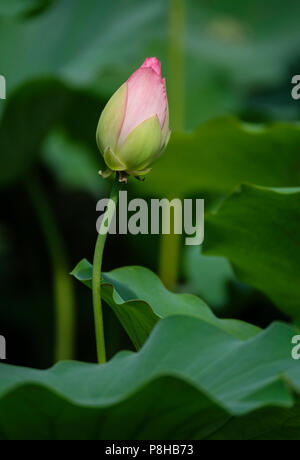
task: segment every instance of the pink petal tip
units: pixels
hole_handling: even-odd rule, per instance
[[[157,75],[161,76],[161,62],[155,57],[149,57],[151,58],[146,58],[145,62],[142,64],[141,68],[149,68],[153,70]]]
[[[156,115],[159,121],[162,130],[166,119],[167,109],[166,81],[161,77],[161,63],[156,57],[152,57],[146,59],[142,66],[131,75],[127,82],[127,100],[124,118],[119,137],[118,144],[120,147],[133,129],[134,129],[144,121],[151,117]]]

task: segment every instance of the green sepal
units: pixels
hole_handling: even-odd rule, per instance
[[[146,120],[139,125],[130,133],[121,147],[118,151],[118,157],[123,164],[126,164],[126,171],[136,171],[148,169],[155,159],[155,158],[160,150],[162,133],[161,132],[161,128],[157,117],[156,115]]]
[[[141,177],[139,176],[144,176],[151,172],[152,168],[149,168],[144,170],[138,171],[128,171],[128,174],[134,176]]]
[[[117,171],[122,171],[126,170],[126,167],[115,154],[111,148],[109,147],[107,147],[104,153],[104,159],[106,164],[110,170]]]
[[[109,169],[107,169],[104,171],[99,171],[99,176],[100,174],[102,178],[105,179],[109,177],[113,174],[114,170],[113,172],[112,170],[108,168]]]
[[[103,155],[108,146],[115,151],[117,144],[120,131],[123,121],[126,107],[127,93],[127,85],[125,82],[114,94],[109,101],[101,114],[97,129],[96,138],[98,147]]]

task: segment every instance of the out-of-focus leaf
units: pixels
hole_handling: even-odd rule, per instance
[[[42,158],[45,163],[63,186],[69,187],[73,189],[82,189],[90,192],[97,197],[102,189],[106,187],[106,182],[101,179],[98,174],[99,166],[99,162],[97,162],[96,157],[89,149],[86,145],[79,144],[71,139],[63,132],[59,130],[54,130],[47,138],[42,149],[43,153]]]
[[[52,0],[1,0],[0,5],[0,16],[9,16],[29,14],[40,10],[49,4],[50,4]]]
[[[187,287],[194,293],[202,296],[209,305],[214,308],[219,308],[225,305],[228,298],[227,287],[227,283],[234,278],[234,273],[227,259],[221,257],[207,256],[203,255],[198,246],[189,246],[185,248],[183,266],[184,264],[184,272],[187,279]]]
[[[300,391],[300,369],[297,361],[291,359],[291,341],[296,331],[284,324],[275,323],[266,330],[246,341],[241,341],[215,326],[197,318],[181,316],[164,319],[157,325],[146,344],[138,353],[122,352],[106,365],[97,365],[72,362],[61,363],[45,372],[0,364],[0,438],[5,439],[202,439],[208,438],[243,439],[271,439],[277,436],[289,439],[300,439],[299,404],[294,406],[292,387],[297,395]]]
[[[244,282],[262,291],[284,312],[295,318],[300,318],[300,263],[300,188],[290,189],[271,189],[255,186],[243,185],[225,200],[216,212],[206,217],[206,238],[204,244],[204,253],[208,255],[216,255],[226,257],[230,260],[238,277]]]
[[[186,195],[199,191],[229,192],[237,185],[246,182],[273,187],[283,187],[298,186],[300,182],[300,157],[299,153],[300,137],[300,125],[291,123],[276,123],[264,126],[246,124],[234,119],[222,118],[202,124],[194,133],[173,133],[167,150],[154,166],[151,173],[144,183],[136,186],[140,192],[146,191],[152,194],[181,196]]]
[[[72,6],[68,0],[55,1],[53,7],[44,14],[33,18],[24,22],[2,18],[0,22],[0,36],[1,70],[9,82],[11,91],[25,80],[37,77],[41,75],[49,75],[62,79],[69,84],[83,87],[92,86],[96,92],[103,91],[108,95],[129,76],[129,72],[134,71],[141,58],[145,56],[145,47],[156,36],[159,40],[166,32],[162,26],[165,21],[163,14],[165,7],[162,3],[156,0],[142,3],[138,0],[118,0],[113,3],[94,0],[72,0]],[[30,44],[30,53],[24,54],[22,50],[26,44]]]
[[[10,102],[6,107],[0,125],[0,148],[1,152],[0,161],[0,186],[4,186],[22,178],[32,166],[35,159],[39,153],[40,146],[49,130],[57,121],[68,100],[68,91],[60,84],[54,81],[46,80],[26,85],[11,98]]]
[[[222,320],[216,317],[206,304],[198,297],[186,294],[175,294],[167,290],[156,275],[146,268],[140,267],[123,267],[102,275],[103,279],[102,297],[105,301],[114,311],[126,331],[137,349],[141,347],[149,335],[155,324],[162,318],[175,315],[187,315],[199,318],[206,322],[210,323],[234,336],[244,340],[255,335],[259,332],[259,328],[244,322],[233,320]],[[77,266],[72,273],[78,280],[91,287],[92,265],[84,259]]]
[[[168,3],[157,0],[116,0],[112,2],[100,2],[96,0],[72,0],[72,7],[69,0],[56,1],[46,13],[22,24],[18,19],[13,20],[2,18],[0,22],[0,41],[1,71],[7,77],[11,90],[28,79],[47,74],[64,80],[66,84],[90,87],[97,93],[108,97],[148,55],[157,55],[164,63],[164,73],[166,73],[168,28]],[[245,90],[257,83],[275,83],[286,77],[286,70],[291,58],[298,52],[300,41],[298,30],[299,2],[295,0],[283,11],[280,0],[272,0],[272,20],[270,20],[270,5],[259,0],[253,0],[250,9],[248,3],[235,0],[213,2],[206,0],[200,4],[198,0],[187,0],[186,29],[186,100],[187,127],[194,128],[198,123],[211,117],[231,113],[241,106]],[[30,47],[30,53],[22,52],[26,46]],[[169,80],[173,76],[167,72]]]
[[[287,8],[283,10],[281,0],[271,0],[271,4],[263,3],[258,0],[254,0],[249,9],[249,4],[235,0],[230,0],[226,2],[222,0],[204,0],[200,5],[198,0],[188,0],[189,14],[188,48],[193,55],[195,60],[205,59],[208,64],[221,66],[226,77],[229,73],[240,85],[250,83],[275,82],[281,77],[285,64],[298,53],[300,39],[297,33],[300,8],[298,0],[292,0]],[[270,18],[270,6],[272,10],[272,18]]]

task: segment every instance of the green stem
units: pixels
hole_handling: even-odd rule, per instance
[[[93,275],[92,282],[93,298],[94,316],[95,326],[96,342],[98,362],[102,364],[106,362],[106,356],[105,343],[103,319],[101,295],[101,272],[104,248],[109,228],[115,213],[116,206],[118,202],[119,194],[123,184],[118,181],[117,175],[112,188],[109,202],[101,223],[95,249],[93,265]]]
[[[175,131],[184,129],[185,109],[185,76],[184,72],[185,64],[185,52],[184,48],[185,26],[185,0],[169,0],[169,60],[168,65],[169,69],[168,74],[170,78],[168,80],[170,109],[171,111],[171,121],[172,127]],[[160,278],[167,288],[174,289],[177,283],[179,273],[180,263],[181,236],[173,233],[169,235],[162,235],[160,247],[160,261],[159,268]],[[171,200],[174,196],[167,197]]]
[[[52,262],[53,278],[53,286],[55,301],[55,356],[54,358],[55,362],[65,360],[69,360],[74,358],[75,313],[75,299],[73,285],[71,278],[69,275],[68,265],[63,240],[57,226],[56,220],[45,193],[42,186],[36,177],[31,176],[26,183],[27,189],[34,209],[44,235],[50,257]]]
[[[161,236],[160,243],[159,275],[161,280],[167,289],[171,290],[175,290],[178,278],[179,273],[180,261],[180,255],[181,235],[172,233],[168,235],[166,234]],[[172,230],[172,220],[171,222],[171,232]]]
[[[172,127],[175,131],[184,129],[185,111],[185,28],[185,23],[186,11],[185,0],[169,0],[169,42],[168,73],[169,77],[168,82],[168,90],[171,115]]]

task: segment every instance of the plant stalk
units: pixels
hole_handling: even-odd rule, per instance
[[[184,129],[185,119],[185,32],[186,10],[185,0],[169,0],[169,35],[168,58],[168,91],[172,125],[172,129],[176,131]]]
[[[69,274],[67,258],[62,237],[58,228],[55,217],[42,186],[36,177],[31,176],[26,183],[27,190],[40,225],[43,232],[50,258],[52,262],[53,278],[53,286],[55,302],[55,339],[54,362],[65,360],[70,360],[74,358],[75,315],[75,298],[73,284],[72,280]]]
[[[179,131],[184,129],[185,109],[185,74],[184,70],[185,66],[185,47],[184,43],[185,35],[185,0],[169,0],[169,53],[168,66],[169,70],[168,74],[170,78],[168,80],[170,108],[171,114],[171,122],[173,130]],[[174,220],[171,220],[171,235],[162,235],[160,245],[160,251],[159,272],[161,280],[168,289],[173,290],[176,286],[178,280],[180,263],[181,235],[174,234],[172,231]],[[168,196],[169,200],[173,200],[174,196]]]
[[[93,265],[93,276],[92,281],[93,301],[94,315],[96,340],[97,356],[99,364],[102,364],[106,362],[106,354],[104,330],[102,306],[101,293],[101,271],[102,267],[103,253],[108,231],[114,216],[119,196],[119,192],[124,184],[118,181],[118,177],[116,174],[116,178],[112,188],[109,202],[101,223],[95,249]]]

